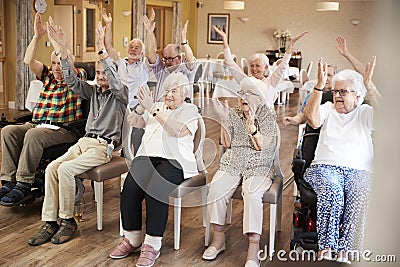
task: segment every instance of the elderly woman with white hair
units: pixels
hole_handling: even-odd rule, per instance
[[[198,126],[198,110],[195,105],[184,102],[189,86],[188,78],[181,73],[173,73],[165,79],[163,86],[163,102],[153,103],[153,99],[149,91],[139,87],[138,95],[139,105],[129,116],[128,120],[132,126],[145,129],[141,144],[133,161],[121,193],[121,210],[122,224],[124,231],[124,237],[121,242],[111,253],[110,257],[116,259],[123,258],[134,252],[142,251],[135,266],[152,266],[160,254],[161,243],[168,219],[169,195],[185,179],[198,174],[194,151],[194,136]],[[146,234],[143,242],[142,223],[142,203],[145,199],[146,211]]]
[[[317,229],[318,235],[319,257],[330,260],[335,256],[338,261],[348,262],[347,252],[351,250],[361,250],[366,224],[366,211],[371,188],[373,149],[372,136],[374,107],[377,103],[379,93],[371,80],[375,63],[375,57],[372,62],[367,64],[364,78],[355,71],[347,69],[336,74],[332,80],[333,103],[327,102],[320,106],[322,93],[327,77],[327,64],[321,59],[318,64],[318,81],[304,111],[308,123],[314,128],[322,127],[314,158],[310,167],[306,170],[304,178],[312,187],[317,195]],[[371,105],[362,104],[366,95],[371,99]]]
[[[224,229],[227,205],[236,189],[242,183],[244,204],[243,225],[243,233],[249,237],[249,246],[246,266],[259,266],[259,261],[257,257],[263,221],[262,196],[268,190],[272,183],[273,170],[272,166],[276,144],[276,115],[274,110],[267,105],[264,93],[266,89],[265,83],[253,77],[246,77],[240,82],[239,101],[240,105],[232,109],[215,100],[217,111],[221,118],[222,123],[223,135],[221,140],[223,145],[228,148],[220,160],[220,166],[211,183],[207,202],[212,226],[214,230],[213,239],[210,245],[203,254],[203,259],[212,260],[216,258],[219,253],[225,250],[225,238]]]
[[[308,33],[308,31],[304,31],[290,40],[289,45],[287,48],[283,58],[277,69],[270,75],[268,75],[269,65],[269,61],[268,57],[264,54],[260,53],[256,53],[251,56],[249,60],[250,68],[250,72],[251,76],[263,81],[266,86],[264,94],[265,94],[266,102],[270,107],[273,107],[273,104],[278,96],[277,91],[277,87],[279,83],[283,78],[285,73],[289,67],[289,63],[294,46],[297,41],[306,34]],[[240,82],[243,78],[247,76],[240,67],[234,61],[228,43],[227,35],[221,30],[214,26],[213,25],[214,30],[222,37],[224,48],[224,53],[225,63],[230,69],[230,71],[237,82],[241,83]]]

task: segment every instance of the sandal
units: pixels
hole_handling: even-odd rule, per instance
[[[16,183],[14,182],[8,182],[2,181],[3,186],[1,187],[0,188],[0,199],[4,197],[7,194],[15,187]]]
[[[11,207],[11,206],[22,205],[27,204],[33,202],[34,198],[34,196],[32,193],[31,189],[17,183],[13,189],[11,191],[1,198],[0,204],[4,206]]]

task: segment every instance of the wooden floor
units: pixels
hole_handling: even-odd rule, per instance
[[[112,179],[104,183],[104,204],[103,231],[96,231],[96,207],[93,197],[93,191],[89,183],[85,181],[86,189],[84,196],[85,202],[84,221],[80,222],[78,230],[73,239],[66,244],[56,245],[48,243],[38,247],[32,247],[27,244],[27,239],[37,233],[41,225],[41,202],[36,202],[29,206],[7,208],[0,205],[0,266],[134,266],[139,254],[134,254],[124,259],[114,260],[108,257],[109,253],[120,242],[119,231],[119,199],[120,183],[119,179]],[[184,200],[184,205],[190,206],[182,209],[181,235],[181,248],[177,252],[173,248],[173,219],[172,206],[170,210],[169,219],[161,251],[161,257],[156,261],[156,266],[243,266],[245,261],[248,242],[247,238],[242,234],[242,220],[243,206],[241,201],[233,200],[233,223],[226,228],[226,241],[227,249],[214,261],[209,262],[202,260],[201,256],[204,250],[204,230],[202,223],[201,208],[195,205],[199,196],[195,194]],[[283,106],[275,106],[281,131],[282,139],[280,153],[280,162],[285,178],[291,177],[290,164],[297,137],[297,127],[283,127],[282,122],[283,115],[295,115],[298,96],[297,91],[290,98],[290,102]],[[275,249],[289,251],[290,231],[292,222],[293,200],[292,185],[284,191],[283,204],[282,232],[276,234]],[[207,137],[217,143],[219,132],[219,128],[212,118],[215,114],[210,104],[203,108],[207,131]],[[217,146],[210,140],[207,145],[206,160],[209,164],[208,171],[211,179],[217,168],[217,160],[212,160],[217,150]],[[264,231],[261,241],[262,248],[269,241],[269,205],[264,205]],[[0,111],[5,113],[8,119],[19,112],[6,109]],[[262,266],[270,266],[271,262],[263,261]]]

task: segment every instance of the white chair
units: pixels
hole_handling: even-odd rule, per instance
[[[33,109],[36,104],[40,94],[41,89],[43,85],[43,82],[39,80],[32,80],[30,84],[30,85],[27,96],[25,106],[28,110],[32,112]]]
[[[203,226],[206,222],[204,221],[207,216],[207,208],[206,204],[207,196],[207,173],[203,158],[203,148],[205,137],[205,125],[202,117],[198,117],[198,129],[195,134],[194,141],[194,151],[198,168],[199,174],[193,177],[188,178],[175,189],[169,196],[173,198],[174,208],[174,249],[179,251],[180,243],[180,233],[181,215],[182,197],[196,190],[201,190],[202,201],[203,217]]]
[[[199,99],[200,97],[199,105],[202,109],[204,107],[205,103],[205,96],[207,99],[207,104],[208,102],[210,90],[210,70],[211,62],[209,61],[207,61],[204,66],[203,69],[202,74],[198,81],[197,80],[197,85],[199,88]]]
[[[250,69],[248,61],[247,62],[246,58],[241,58],[241,68],[246,75],[249,76],[249,71]]]
[[[268,254],[271,259],[274,251],[275,238],[276,220],[278,220],[277,230],[280,232],[281,230],[282,214],[282,206],[283,184],[284,177],[281,170],[279,162],[280,134],[279,126],[276,125],[277,132],[276,141],[277,139],[276,148],[274,154],[274,170],[275,172],[273,182],[269,190],[266,191],[263,196],[263,203],[270,203],[270,229],[269,246],[269,250]],[[207,223],[205,233],[205,245],[208,246],[210,239],[210,219],[207,214]],[[230,224],[232,217],[232,198],[228,205],[227,214],[227,223]],[[242,199],[242,188],[240,185],[236,190],[232,197],[236,199]]]
[[[308,91],[303,88],[305,83],[310,80],[306,70],[301,68],[299,78],[300,82],[299,93],[298,109],[297,111],[299,112],[306,96],[308,92]]]
[[[218,59],[224,59],[224,52],[219,52],[216,57]]]

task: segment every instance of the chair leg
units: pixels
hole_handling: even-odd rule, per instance
[[[298,190],[297,185],[295,181],[293,181],[293,186],[294,184],[293,191],[293,196],[296,197],[298,196]]]
[[[227,209],[227,224],[231,224],[232,220],[232,198],[231,198],[228,204]]]
[[[201,190],[202,200],[202,209],[203,223],[203,227],[206,227],[207,221],[207,200],[208,190],[207,186],[202,186]]]
[[[205,237],[205,246],[209,246],[211,238],[210,223],[210,215],[208,211],[206,213],[206,220]],[[207,205],[206,208],[207,210]]]
[[[282,231],[282,196],[283,192],[282,192],[279,197],[278,199],[277,210],[277,231],[280,232]]]
[[[97,228],[99,231],[102,230],[102,225],[103,207],[103,182],[100,182],[94,181],[95,200],[96,200],[97,204],[96,203],[97,209]]]
[[[120,181],[121,191],[122,191],[124,183],[128,173],[127,172],[123,174],[119,177],[121,178]],[[120,214],[120,236],[123,237],[124,235],[123,226],[122,228],[122,223],[121,212]]]
[[[270,204],[270,228],[269,247],[269,256],[271,260],[274,253],[274,249],[275,233],[275,229],[277,210],[277,204]]]
[[[174,198],[174,248],[175,250],[179,250],[180,242],[180,230],[181,212],[181,198]]]

